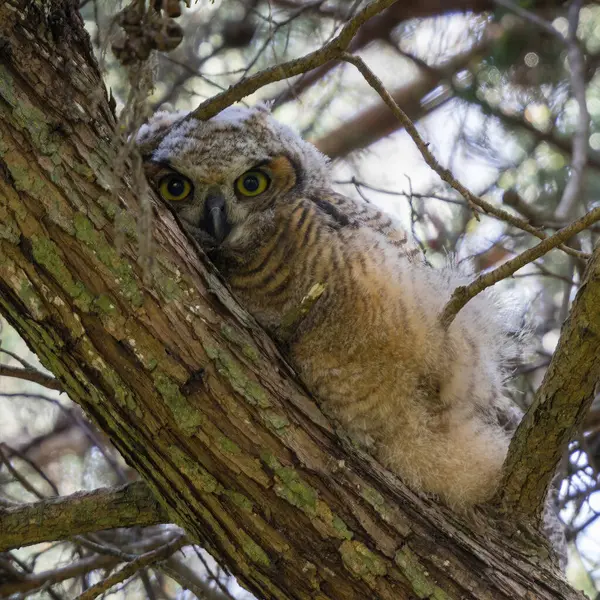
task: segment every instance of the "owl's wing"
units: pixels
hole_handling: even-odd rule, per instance
[[[342,226],[362,226],[381,233],[390,244],[411,254],[420,251],[409,233],[404,230],[397,221],[383,211],[379,210],[375,205],[360,200],[356,200],[334,192],[330,192],[325,196],[313,200],[321,209],[332,217]]]

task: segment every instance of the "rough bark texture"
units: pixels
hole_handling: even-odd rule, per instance
[[[555,473],[553,466],[559,463],[567,446],[581,426],[597,393],[600,374],[600,246],[598,246],[588,264],[569,317],[563,325],[559,342],[547,371],[530,409],[520,424],[512,444],[505,466],[506,473],[502,487],[502,502],[506,511],[510,513],[517,511],[542,517],[543,499]]]
[[[34,503],[7,508],[0,507],[0,552],[23,546],[67,538],[76,535],[107,529],[134,526],[147,526],[166,522],[168,518],[165,512],[157,502],[143,482],[135,482],[119,488],[100,489],[89,492],[79,492],[65,497],[51,498]]]
[[[139,206],[126,173],[118,188],[110,177],[113,117],[79,17],[68,0],[55,0],[39,5],[28,0],[0,1],[0,309],[69,393],[110,437],[129,463],[139,472],[169,515],[260,598],[295,599],[550,599],[579,598],[548,561],[544,547],[523,529],[502,535],[485,517],[460,519],[428,500],[419,498],[333,432],[312,401],[303,392],[270,341],[232,299],[214,272],[200,261],[169,213],[157,204],[153,230],[154,246],[153,283],[145,286],[137,260],[136,222]],[[117,254],[115,217],[123,234],[122,252]]]

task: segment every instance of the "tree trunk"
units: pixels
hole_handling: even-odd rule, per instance
[[[138,260],[136,224],[140,206],[128,170],[119,182],[111,175],[114,120],[82,22],[70,0],[51,0],[40,5],[28,0],[0,1],[0,310],[46,366],[142,476],[169,515],[259,598],[287,599],[459,599],[579,598],[549,561],[544,546],[521,530],[505,534],[493,527],[483,508],[464,519],[406,489],[400,482],[338,435],[304,391],[269,339],[228,293],[214,270],[200,259],[168,211],[157,202],[154,213],[152,283],[146,285]]]

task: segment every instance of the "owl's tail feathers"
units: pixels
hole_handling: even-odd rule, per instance
[[[411,443],[407,445],[405,435],[392,445],[380,450],[380,460],[399,475],[413,489],[433,494],[455,510],[463,510],[475,504],[483,503],[491,498],[495,492],[500,478],[502,466],[508,449],[509,437],[501,428],[482,423],[474,418],[452,425],[444,430],[436,431],[421,431],[413,437]]]

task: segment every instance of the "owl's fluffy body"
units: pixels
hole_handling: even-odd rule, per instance
[[[327,285],[324,293],[286,343],[291,359],[303,381],[327,411],[413,489],[435,494],[452,507],[461,508],[487,500],[495,491],[512,430],[521,415],[503,392],[507,360],[515,351],[514,336],[509,335],[510,312],[503,309],[491,293],[480,294],[461,311],[446,333],[437,319],[453,290],[467,280],[452,264],[438,271],[425,264],[409,237],[386,216],[372,206],[332,192],[325,158],[312,146],[260,109],[228,109],[210,121],[182,120],[183,114],[160,113],[140,131],[139,144],[147,161],[149,180],[156,182],[167,173],[176,172],[188,178],[195,186],[189,199],[171,204],[183,223],[208,252],[238,298],[276,338],[283,318],[298,307],[315,282]],[[204,227],[206,197],[217,190],[223,195],[229,232],[222,241],[211,239]],[[255,198],[240,198],[233,185],[238,177],[260,165],[270,175],[271,187]]]

